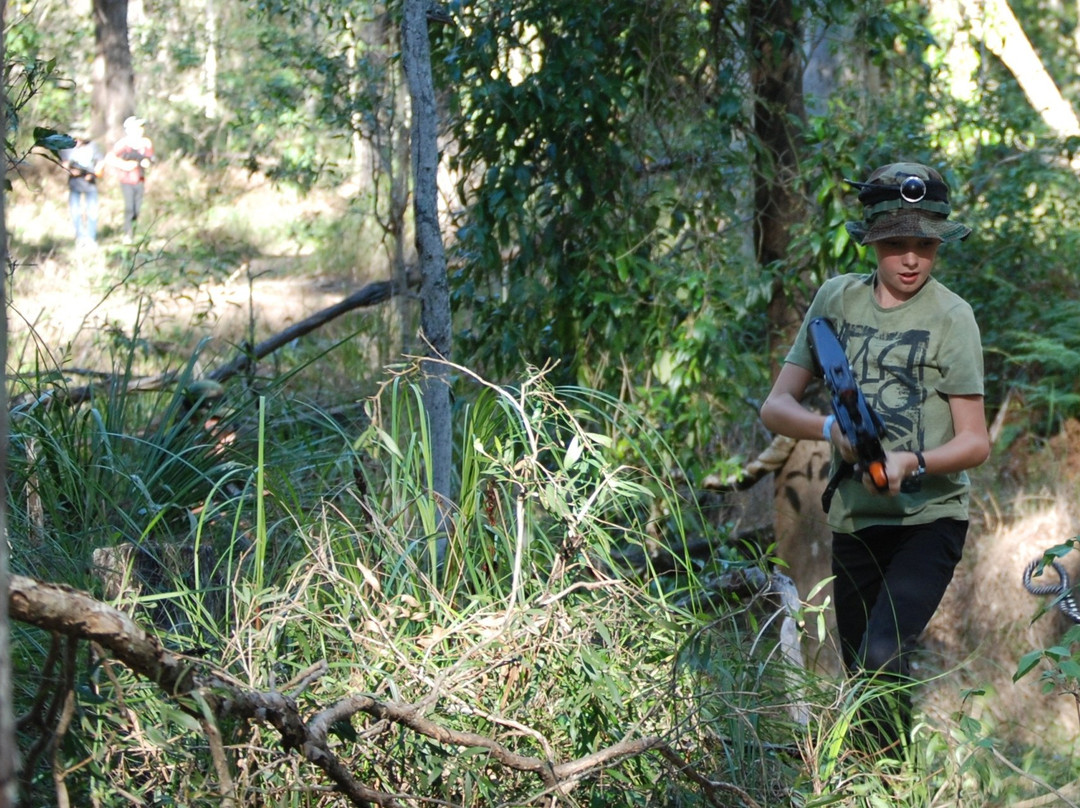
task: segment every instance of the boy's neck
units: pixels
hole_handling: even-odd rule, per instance
[[[885,284],[881,280],[879,272],[875,272],[872,292],[876,301],[880,307],[887,309],[896,307],[910,300],[925,288],[932,281],[932,276],[927,276],[923,283],[909,294],[903,295],[898,295]]]

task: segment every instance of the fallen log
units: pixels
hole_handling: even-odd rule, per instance
[[[207,374],[207,378],[218,382],[222,382],[250,368],[257,362],[294,340],[311,332],[342,315],[355,309],[372,306],[386,301],[401,291],[393,281],[381,281],[371,283],[335,304],[323,309],[252,347],[245,348],[231,361]]]

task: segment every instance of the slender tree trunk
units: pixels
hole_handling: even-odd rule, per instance
[[[16,737],[14,724],[9,605],[10,573],[9,569],[6,491],[0,489],[0,808],[8,808],[16,803],[17,766]],[[7,481],[8,410],[6,377],[7,341],[6,306],[0,305],[0,481]],[[0,190],[0,301],[8,300],[5,285],[8,264],[5,204],[5,194]],[[7,86],[0,84],[0,131],[7,131],[5,115]],[[0,64],[6,64],[6,50],[0,37]],[[0,24],[5,19],[6,3],[0,0]]]
[[[400,82],[405,78],[385,55],[382,62],[385,72],[383,112],[376,116],[375,128],[371,132],[371,145],[380,162],[372,168],[380,173],[374,179],[377,185],[380,179],[388,184],[386,217],[383,227],[389,233],[393,280],[403,288],[407,288],[409,271],[406,247],[406,226],[410,202],[413,142],[409,130],[409,101]],[[394,356],[416,352],[416,302],[405,294],[395,298],[394,304],[396,319],[390,332],[389,352]],[[392,34],[389,14],[381,13],[370,25],[372,46],[367,46],[373,53],[388,54],[396,52],[401,45]],[[363,91],[358,81],[353,91],[354,97]],[[361,128],[358,122],[355,128],[358,134]]]
[[[795,292],[795,284],[784,286],[792,268],[788,256],[793,227],[807,216],[804,192],[799,183],[799,122],[804,120],[803,67],[800,57],[801,33],[795,19],[792,0],[751,0],[749,7],[752,56],[751,78],[754,101],[754,129],[758,142],[754,189],[754,232],[756,256],[762,271],[775,273],[768,313],[774,365],[779,366],[786,346],[790,345],[805,311],[807,300]],[[778,555],[790,564],[791,573],[805,598],[821,578],[817,555],[807,553],[806,546],[828,547],[828,535],[817,509],[823,483],[818,475],[806,474],[802,469],[827,467],[829,461],[824,442],[797,442],[784,464],[774,474],[773,516]],[[831,659],[822,653],[818,662],[830,668]],[[788,473],[789,464],[799,472]]]
[[[218,80],[218,25],[217,14],[214,0],[206,0],[204,24],[206,40],[206,50],[204,58],[203,72],[204,96],[204,110],[208,118],[213,119],[218,116],[218,100],[217,96]]]
[[[448,504],[451,500],[452,431],[447,366],[438,360],[450,358],[451,338],[450,303],[445,254],[439,225],[438,202],[438,178],[439,156],[437,137],[437,110],[431,66],[427,21],[428,0],[405,0],[402,49],[412,108],[412,161],[414,181],[414,200],[415,236],[421,275],[421,327],[427,347],[426,354],[432,361],[426,362],[425,408],[429,419],[433,453],[430,480],[434,495]]]
[[[962,4],[971,21],[973,34],[982,39],[988,50],[1000,59],[1016,80],[1033,108],[1059,138],[1080,135],[1080,120],[1068,99],[1063,95],[1032,45],[1019,21],[1006,0],[962,0]]]
[[[122,132],[122,123],[125,118],[135,113],[135,81],[128,36],[128,0],[93,0],[93,14],[95,29],[96,56],[93,73],[94,80],[92,95],[92,133],[95,138],[104,138],[109,144],[119,138]]]

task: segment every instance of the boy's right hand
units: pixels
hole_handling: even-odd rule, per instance
[[[857,462],[858,457],[854,448],[838,424],[834,422],[830,431],[830,444],[836,448],[845,462],[853,464]]]

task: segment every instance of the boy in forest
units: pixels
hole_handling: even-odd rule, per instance
[[[894,163],[876,169],[865,183],[848,182],[860,190],[864,219],[845,224],[852,237],[876,251],[877,270],[867,275],[848,274],[828,279],[819,289],[760,413],[769,430],[797,439],[826,439],[832,446],[834,471],[857,457],[833,417],[807,409],[801,401],[817,373],[807,334],[808,324],[815,317],[827,317],[836,329],[854,374],[869,403],[883,421],[887,490],[879,491],[868,473],[837,480],[827,517],[833,533],[832,563],[834,598],[842,657],[848,669],[900,687],[871,705],[860,726],[876,749],[899,751],[910,733],[909,652],[938,606],[960,560],[968,526],[969,470],[983,463],[991,452],[983,404],[983,366],[979,331],[970,305],[931,276],[939,245],[965,239],[971,229],[949,219],[948,188],[937,171],[917,163]]]
[[[131,115],[123,123],[124,134],[114,145],[108,157],[108,161],[120,185],[125,205],[124,220],[124,239],[127,244],[133,240],[135,223],[140,212],[145,191],[145,178],[154,156],[152,141],[144,135],[144,120]]]

